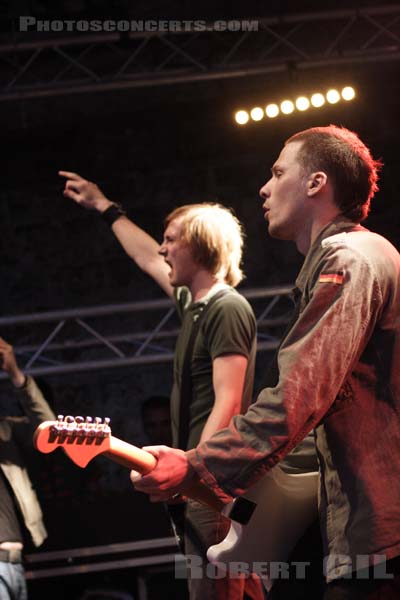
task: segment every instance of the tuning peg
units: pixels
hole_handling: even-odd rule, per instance
[[[60,414],[58,415],[57,416],[57,420],[54,424],[53,426],[53,430],[60,432],[62,431],[64,426],[63,422],[64,418],[64,415]]]
[[[85,420],[83,416],[76,416],[75,419],[76,427],[76,431],[77,435],[81,437],[85,435],[85,430],[84,428]]]
[[[106,417],[105,417],[103,421],[100,418],[99,421],[98,428],[96,434],[99,437],[103,438],[107,437],[111,434],[111,430],[109,425],[110,423],[110,418]]]
[[[90,437],[94,436],[95,434],[95,430],[94,432],[95,426],[95,425],[93,422],[93,418],[90,416],[86,416],[86,421],[84,425],[84,430],[87,436]]]
[[[64,416],[63,432],[69,436],[70,436],[74,433],[76,429],[75,420],[74,416],[70,415]]]

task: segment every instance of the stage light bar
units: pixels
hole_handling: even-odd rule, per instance
[[[240,125],[242,125],[246,124],[249,120],[250,117],[249,116],[248,112],[244,110],[240,110],[235,113],[235,118],[236,122]]]
[[[287,98],[280,102],[267,104],[264,109],[259,106],[254,107],[250,109],[244,109],[240,110],[235,113],[235,120],[237,124],[244,125],[251,121],[258,122],[262,120],[266,117],[270,119],[276,118],[280,115],[289,115],[296,111],[303,112],[311,108],[322,108],[326,103],[333,105],[338,103],[343,100],[347,102],[352,100],[357,96],[354,88],[350,86],[345,86],[340,91],[335,88],[331,88],[324,93],[318,92],[313,93],[308,96],[300,96],[294,101]]]
[[[331,89],[327,92],[326,97],[327,100],[330,104],[334,104],[340,101],[341,97],[339,93],[336,89]]]
[[[355,98],[355,89],[350,86],[346,86],[348,87],[343,88],[341,94],[342,98],[346,101],[349,101]]]
[[[267,105],[265,110],[266,114],[266,116],[270,118],[274,118],[279,115],[279,108],[277,104],[271,104]]]
[[[311,97],[311,103],[313,107],[318,108],[319,108],[325,104],[325,98],[323,94],[319,93],[314,93]]]
[[[290,100],[285,100],[281,103],[280,108],[282,113],[285,114],[290,114],[294,111],[295,107],[292,101]]]
[[[295,104],[296,108],[300,111],[304,111],[307,110],[310,106],[310,101],[307,97],[303,96],[301,96],[296,99]]]
[[[264,112],[262,108],[260,107],[256,107],[251,110],[250,115],[253,121],[260,121],[264,116]]]

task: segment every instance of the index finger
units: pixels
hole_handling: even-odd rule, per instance
[[[76,173],[72,172],[64,171],[58,171],[58,174],[69,179],[76,180],[82,179],[82,177]]]

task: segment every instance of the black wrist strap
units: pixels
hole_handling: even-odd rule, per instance
[[[103,212],[100,214],[106,223],[110,226],[118,219],[122,216],[126,216],[126,213],[122,207],[122,206],[116,203],[113,203]]]

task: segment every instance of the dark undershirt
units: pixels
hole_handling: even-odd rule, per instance
[[[14,495],[6,478],[2,470],[0,468],[0,542],[9,541],[23,542],[23,537],[20,524],[18,518],[18,509],[15,502]]]

